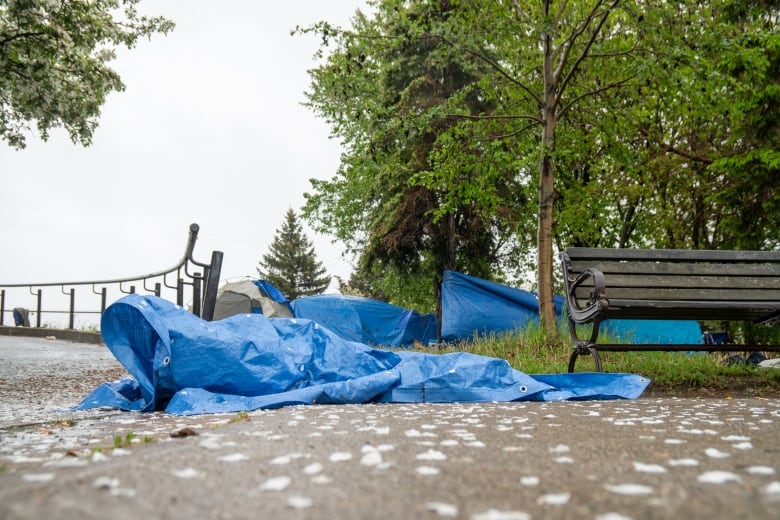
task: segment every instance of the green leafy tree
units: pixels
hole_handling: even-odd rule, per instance
[[[175,25],[165,18],[138,15],[136,7],[140,0],[74,0],[64,1],[42,0],[1,0],[0,5],[0,137],[13,147],[24,148],[27,134],[35,127],[43,140],[47,139],[52,128],[64,127],[73,142],[88,146],[97,126],[101,108],[110,92],[125,90],[120,76],[107,65],[114,57],[117,46],[133,47],[140,38],[149,38],[157,32],[167,34]]]
[[[553,329],[553,246],[740,248],[777,248],[779,243],[778,140],[778,2],[725,0],[701,1],[548,0],[539,2],[427,1],[375,0],[376,19],[358,15],[350,30],[341,30],[325,24],[317,27],[325,42],[336,42],[335,57],[344,67],[315,69],[312,105],[347,146],[338,175],[329,181],[315,181],[306,214],[363,253],[403,243],[408,264],[434,272],[441,267],[427,251],[455,251],[437,258],[453,259],[470,274],[485,272],[498,279],[506,268],[498,255],[475,255],[466,236],[490,233],[496,240],[482,243],[482,250],[510,244],[513,251],[534,251],[542,321],[547,330]],[[365,272],[400,287],[407,273],[381,269]],[[425,234],[395,234],[394,219],[414,222]],[[439,236],[443,241],[386,242],[387,237],[405,238]],[[536,215],[523,202],[538,193]],[[448,232],[433,233],[422,224],[443,225]],[[469,228],[459,224],[480,220],[491,224]],[[407,204],[414,194],[426,204]],[[489,269],[479,271],[480,262],[490,263]]]
[[[553,259],[554,227],[553,210],[557,193],[554,163],[559,151],[556,133],[562,121],[580,108],[581,102],[600,93],[622,88],[629,79],[618,73],[600,78],[590,72],[596,68],[608,69],[629,51],[626,21],[617,8],[619,0],[584,0],[578,2],[543,0],[537,4],[513,2],[464,2],[463,17],[455,29],[440,35],[453,46],[475,56],[490,66],[491,74],[482,81],[484,96],[496,102],[496,110],[476,116],[480,123],[471,139],[504,143],[509,139],[517,141],[508,145],[511,149],[528,151],[527,157],[536,159],[538,167],[527,163],[520,168],[526,176],[535,169],[538,173],[535,184],[538,189],[536,235],[536,269],[542,327],[553,338],[557,328],[553,298]],[[447,152],[457,154],[457,149],[449,148]],[[430,182],[439,183],[435,176]]]
[[[331,277],[326,275],[326,271],[322,264],[317,260],[313,245],[305,235],[294,211],[290,208],[281,227],[276,233],[267,253],[262,258],[257,269],[258,275],[275,286],[292,301],[302,296],[309,296],[323,293],[330,285]]]
[[[600,72],[602,77],[620,72],[631,79],[626,88],[592,97],[558,126],[557,151],[556,241],[562,245],[715,249],[777,249],[780,233],[775,223],[780,217],[780,193],[777,188],[780,141],[778,131],[780,92],[776,85],[778,75],[778,31],[772,30],[780,14],[777,3],[724,0],[708,2],[685,1],[670,3],[649,0],[623,4],[635,42],[630,58]]]
[[[389,161],[397,176],[406,172],[406,185],[413,191],[432,194],[435,203],[405,209],[399,198],[386,200],[412,223],[424,222],[411,209],[452,231],[449,242],[445,233],[427,235],[445,238],[431,243],[430,251],[460,251],[465,258],[459,262],[479,277],[479,265],[497,267],[496,257],[478,253],[495,251],[497,244],[504,243],[502,230],[527,239],[529,220],[518,216],[529,191],[535,187],[539,192],[536,227],[537,271],[542,323],[549,332],[556,328],[552,292],[553,270],[553,207],[555,199],[553,159],[556,152],[555,131],[559,121],[577,109],[579,100],[622,86],[626,80],[617,74],[604,84],[596,85],[596,77],[587,74],[589,61],[600,61],[606,69],[628,51],[623,20],[616,15],[617,1],[598,0],[522,5],[516,2],[403,2],[387,0],[374,3],[382,23],[376,26],[362,16],[350,31],[334,31],[328,26],[319,26],[325,36],[335,35],[339,43],[360,41],[359,51],[378,45],[402,50],[387,54],[355,52],[348,46],[339,48],[335,55],[369,56],[360,66],[396,76],[415,70],[415,63],[435,64],[441,68],[437,74],[419,73],[391,89],[375,90],[387,84],[376,80],[372,91],[364,89],[343,93],[351,108],[375,107],[388,91],[401,102],[380,105],[382,111],[356,111],[363,123],[344,118],[331,121],[337,135],[360,136],[344,161],[359,161],[371,151],[362,135],[377,136],[389,121],[402,131],[390,134],[392,145],[417,159],[414,164]],[[316,189],[336,187],[335,207],[352,219],[338,195],[356,188],[348,178],[336,183],[315,185]],[[334,95],[321,100],[322,113],[345,105]],[[352,71],[341,70],[328,81],[341,87],[350,81]],[[468,228],[457,226],[461,222],[486,221],[491,225]],[[411,240],[409,252],[421,255],[421,243]],[[440,72],[465,71],[458,79]],[[362,207],[387,207],[371,200]],[[536,181],[528,182],[532,170],[540,172]],[[434,95],[427,97],[414,96],[423,89]],[[445,259],[458,258],[457,253],[445,254]],[[372,194],[363,188],[359,193]]]
[[[771,249],[780,246],[780,231],[775,223],[780,219],[780,90],[780,34],[776,29],[780,8],[777,2],[741,2],[723,0],[704,3],[687,2],[658,11],[656,18],[662,27],[674,27],[674,31],[666,30],[652,35],[654,49],[667,49],[647,59],[656,63],[656,73],[646,75],[643,87],[649,111],[638,122],[638,129],[657,153],[647,167],[659,181],[654,192],[661,200],[655,203],[661,223],[653,237],[657,246],[726,249]]]
[[[385,0],[371,4],[377,9],[373,18],[357,13],[351,30],[342,30],[324,22],[305,30],[319,33],[325,42],[336,46],[323,65],[311,71],[312,87],[308,94],[309,106],[330,123],[334,133],[349,151],[343,156],[338,175],[329,180],[313,180],[314,193],[308,194],[303,216],[342,239],[351,251],[358,253],[361,285],[399,305],[410,305],[422,312],[431,312],[431,305],[439,306],[441,277],[444,269],[454,269],[491,279],[499,272],[501,255],[513,244],[517,219],[528,209],[514,170],[503,162],[494,164],[489,178],[482,174],[481,167],[493,164],[493,156],[508,152],[502,145],[477,146],[463,152],[464,161],[452,171],[448,186],[425,185],[421,180],[434,166],[435,142],[459,120],[447,117],[441,108],[452,96],[461,96],[464,88],[475,83],[484,73],[487,65],[466,53],[458,52],[436,35],[454,14],[455,5],[447,2]],[[461,98],[461,108],[467,115],[488,111],[476,88]],[[459,195],[444,209],[441,203],[455,190]],[[453,143],[462,144],[455,134],[450,135]]]

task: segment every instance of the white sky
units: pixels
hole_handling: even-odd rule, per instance
[[[158,35],[129,51],[121,51],[113,66],[125,81],[126,91],[109,95],[91,146],[73,145],[63,130],[55,132],[47,143],[31,135],[26,149],[18,152],[0,141],[0,283],[37,283],[129,277],[167,268],[177,263],[184,251],[190,223],[200,224],[194,258],[208,263],[212,250],[224,251],[222,280],[257,275],[256,267],[290,208],[298,212],[310,187],[309,178],[331,178],[338,167],[340,148],[325,123],[300,104],[311,81],[306,71],[316,65],[312,57],[320,42],[314,35],[289,35],[292,28],[322,20],[346,26],[356,9],[367,9],[363,0],[224,0],[147,0],[138,6],[142,13],[170,17],[178,26],[167,36]],[[305,229],[319,259],[331,275],[348,277],[352,269],[332,240]]]

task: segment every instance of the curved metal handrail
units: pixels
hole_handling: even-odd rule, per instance
[[[61,314],[66,312],[70,317],[69,328],[74,328],[74,314],[100,314],[105,310],[107,286],[115,285],[120,293],[129,294],[135,292],[135,285],[131,285],[128,291],[122,285],[132,282],[141,282],[143,290],[160,296],[160,277],[165,287],[176,290],[176,303],[183,306],[184,294],[184,285],[192,286],[192,312],[208,320],[212,320],[223,255],[220,251],[212,251],[211,263],[198,262],[192,257],[200,228],[195,222],[189,226],[189,233],[183,256],[177,263],[170,268],[136,276],[110,279],[70,282],[56,282],[0,284],[0,326],[3,325],[3,318],[5,311],[6,289],[28,288],[30,294],[37,297],[37,327],[41,326],[41,313]],[[101,296],[100,311],[75,311],[75,290],[76,286],[91,286],[91,292]],[[44,310],[41,303],[43,287],[60,287],[60,292],[70,298],[70,310]],[[186,266],[190,263],[203,269],[203,273],[190,273]],[[176,273],[175,286],[168,283],[168,275]],[[153,290],[147,286],[147,281],[158,279]],[[182,277],[182,269],[186,275]]]
[[[60,286],[89,285],[101,285],[118,284],[163,276],[184,266],[188,260],[195,263],[192,259],[195,243],[197,239],[199,231],[199,225],[196,223],[192,223],[189,228],[189,234],[184,255],[179,262],[172,267],[167,269],[138,276],[103,280],[89,281],[64,282],[29,283],[11,284],[0,284],[0,287],[10,288]]]

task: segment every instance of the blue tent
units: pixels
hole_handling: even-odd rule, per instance
[[[267,318],[260,314],[240,314],[210,323],[159,297],[131,294],[111,305],[102,315],[101,330],[107,346],[132,377],[99,386],[79,404],[77,410],[108,406],[126,410],[149,411],[164,409],[173,414],[217,413],[279,407],[293,404],[391,402],[490,402],[495,401],[634,398],[640,396],[650,381],[644,377],[628,374],[588,373],[530,376],[512,368],[506,360],[461,353],[439,355],[416,352],[390,352],[345,339],[313,321],[299,318]]]
[[[422,315],[415,311],[406,309],[384,302],[368,298],[336,294],[300,297],[292,302],[293,316],[300,318],[311,319],[346,339],[371,345],[393,347],[410,346],[417,342],[425,345],[436,340],[436,317],[429,314]]]
[[[538,324],[539,305],[537,296],[530,292],[451,271],[445,271],[442,287],[442,337],[445,341],[468,340],[476,336],[525,328],[529,323]],[[601,325],[603,330],[619,341],[639,343],[684,344],[699,344],[703,342],[702,330],[696,320],[608,320]],[[554,301],[557,315],[562,318],[564,298],[556,295]]]
[[[539,324],[539,305],[537,296],[530,292],[452,271],[445,271],[442,286],[442,338],[445,342],[463,339],[473,339],[475,335],[482,335],[525,328],[530,323]],[[563,298],[555,297],[556,312],[560,315]]]
[[[602,331],[607,333],[618,342],[623,343],[650,344],[703,344],[704,336],[699,323],[694,320],[607,320],[602,323]]]
[[[436,317],[429,314],[424,315],[384,302],[368,298],[335,294],[304,297],[293,301],[291,305],[294,316],[315,321],[343,338],[374,346],[397,347],[410,346],[417,342],[424,345],[436,341]],[[446,342],[468,341],[480,336],[522,329],[530,323],[538,324],[539,305],[537,296],[530,292],[449,270],[444,273],[442,288],[442,340]],[[640,343],[694,344],[703,342],[700,326],[697,321],[651,320],[611,320],[603,323],[603,330],[622,341]],[[560,296],[554,296],[556,312],[562,319],[564,299]]]

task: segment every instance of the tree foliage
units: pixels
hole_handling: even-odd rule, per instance
[[[313,70],[309,105],[329,124],[346,149],[339,172],[329,181],[314,181],[304,214],[326,231],[335,233],[366,259],[398,260],[397,276],[430,276],[446,266],[499,281],[509,273],[501,255],[509,251],[537,251],[537,285],[543,310],[551,311],[554,246],[721,248],[775,249],[780,247],[779,91],[780,63],[779,9],[776,1],[569,0],[532,2],[459,0],[375,0],[373,18],[358,12],[349,30],[322,23],[310,29],[322,35],[325,64]]]
[[[110,92],[124,90],[120,76],[108,66],[118,46],[133,47],[140,38],[149,38],[157,32],[167,33],[175,27],[172,22],[161,17],[140,16],[136,8],[140,0],[72,0],[68,1],[46,0],[1,0],[0,5],[0,137],[13,147],[24,148],[27,135],[34,127],[45,141],[52,128],[63,127],[74,143],[89,145],[98,123],[101,108]]]
[[[422,292],[435,297],[444,269],[460,269],[485,278],[497,276],[502,257],[513,249],[521,215],[529,209],[513,169],[491,160],[491,155],[506,153],[502,146],[475,146],[463,150],[461,167],[450,171],[447,186],[428,183],[425,178],[436,165],[434,161],[439,139],[446,134],[454,146],[464,145],[457,135],[458,119],[448,116],[444,105],[484,75],[485,65],[436,36],[440,27],[447,25],[456,8],[447,2],[405,2],[392,0],[375,3],[376,14],[372,20],[360,13],[354,17],[352,30],[340,30],[324,22],[306,30],[320,33],[324,43],[335,46],[323,65],[311,71],[312,83],[307,105],[330,123],[334,133],[348,149],[337,175],[329,180],[312,180],[314,191],[308,195],[304,215],[345,242],[349,250],[358,253],[362,281],[370,280],[371,295],[384,294],[396,304],[417,300],[416,309],[430,313],[430,305],[415,298],[423,279],[434,290]],[[474,115],[489,109],[475,91],[460,100],[461,112]],[[493,164],[489,179],[481,168]]]
[[[323,293],[329,286],[332,277],[326,275],[326,270],[316,258],[314,247],[304,233],[301,225],[294,211],[290,209],[286,214],[285,219],[280,229],[276,233],[267,253],[262,258],[257,269],[258,275],[275,286],[291,301],[303,296],[309,296]]]

